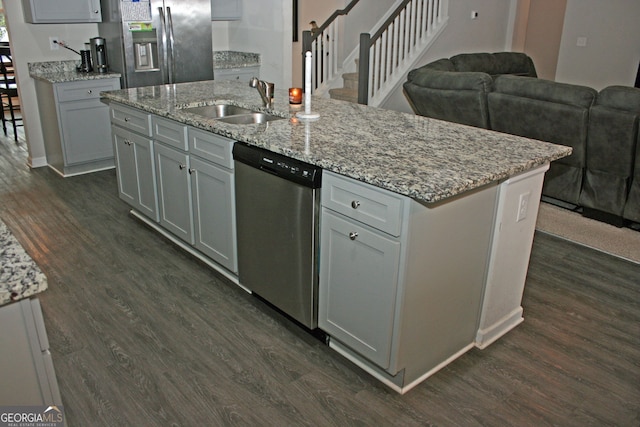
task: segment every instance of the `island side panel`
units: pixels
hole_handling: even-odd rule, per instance
[[[411,200],[407,233],[408,239],[404,254],[405,268],[401,270],[400,281],[402,288],[398,294],[396,328],[392,365],[397,369],[405,368],[403,393],[434,373],[468,350],[473,347],[482,300],[497,197],[497,184],[493,184],[464,193],[436,204],[427,205]]]
[[[483,305],[476,338],[476,347],[483,349],[515,327],[523,321],[523,310],[521,304],[529,262],[539,207],[544,176],[550,165],[546,165],[512,177],[500,185],[496,216],[496,226],[493,234],[490,261],[487,276]]]

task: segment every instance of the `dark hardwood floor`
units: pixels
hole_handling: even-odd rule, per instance
[[[485,350],[473,349],[405,395],[396,394],[259,301],[177,248],[127,214],[129,208],[118,199],[114,170],[63,179],[48,168],[28,169],[24,139],[18,145],[10,138],[0,138],[0,216],[48,277],[50,287],[40,297],[65,410],[69,426],[215,426],[219,425],[328,426],[434,425],[441,426],[640,426],[640,266],[537,232],[523,303],[525,322]]]

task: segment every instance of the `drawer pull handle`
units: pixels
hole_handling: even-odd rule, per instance
[[[356,209],[360,206],[360,202],[356,200],[353,200],[351,203],[351,207],[354,209]]]
[[[358,237],[358,233],[356,232],[350,232],[349,234],[349,238],[352,240],[354,240]]]

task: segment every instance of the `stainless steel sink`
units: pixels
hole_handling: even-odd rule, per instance
[[[201,106],[197,107],[185,108],[183,111],[195,114],[209,118],[219,118],[241,114],[248,114],[252,113],[252,110],[228,104],[217,104],[215,105]]]
[[[254,124],[265,123],[270,121],[284,119],[281,117],[277,116],[255,111],[229,104],[216,104],[212,105],[186,108],[183,111],[201,116],[207,118],[212,119],[231,124]]]
[[[242,114],[225,117],[219,119],[219,121],[231,124],[256,124],[269,122],[275,120],[280,120],[284,118],[259,112],[252,112],[249,114]]]

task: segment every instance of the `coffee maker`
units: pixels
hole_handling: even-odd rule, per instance
[[[106,47],[106,40],[101,37],[95,37],[90,39],[91,50],[91,54],[93,65],[94,71],[101,73],[105,73],[108,71],[108,67]]]

